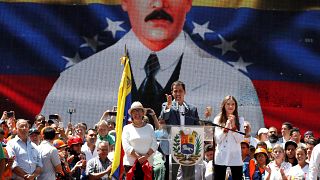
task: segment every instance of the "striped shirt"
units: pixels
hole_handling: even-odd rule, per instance
[[[87,162],[86,173],[88,176],[92,173],[99,173],[104,171],[109,167],[107,166],[111,165],[111,161],[108,159],[107,158],[106,162],[102,162],[99,157],[98,155],[97,157],[95,157],[91,159]],[[108,180],[110,179],[108,174],[107,174],[100,179],[104,180]]]

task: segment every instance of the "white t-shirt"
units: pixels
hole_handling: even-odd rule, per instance
[[[296,165],[290,168],[288,175],[289,177],[290,175],[290,179],[296,179],[303,180],[308,179],[308,176],[309,166],[307,163],[302,169],[300,165],[299,165],[300,164]]]

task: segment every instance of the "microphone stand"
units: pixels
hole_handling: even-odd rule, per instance
[[[232,131],[243,135],[247,135],[244,133],[239,131],[224,127],[220,125],[214,123],[210,121],[204,120],[200,120],[199,118],[199,121],[206,123],[207,123],[213,126],[218,127]],[[215,161],[213,158],[212,163],[212,167],[216,166],[215,165]],[[213,140],[214,142],[214,138],[213,136]],[[214,129],[213,130],[214,132]]]
[[[199,120],[205,123],[207,123],[213,126],[218,127],[232,131],[243,135],[247,135],[245,133],[237,130],[235,130],[228,128],[222,126],[214,123],[210,121],[204,120]]]

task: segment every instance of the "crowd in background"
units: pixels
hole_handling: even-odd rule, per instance
[[[0,179],[110,179],[111,166],[114,156],[116,133],[116,113],[111,111],[106,111],[93,127],[89,127],[84,123],[70,123],[64,128],[59,114],[52,114],[47,118],[40,114],[31,120],[17,119],[14,111],[4,111],[0,121]],[[188,118],[181,114],[185,125],[191,124],[195,125],[210,126],[214,123],[222,126],[222,128],[215,128],[214,139],[204,142],[204,157],[198,165],[191,167],[177,166],[176,173],[173,179],[187,179],[192,176],[194,180],[203,177],[207,179],[294,179],[316,179],[319,173],[319,149],[318,140],[312,131],[308,131],[301,135],[299,129],[289,122],[285,122],[279,130],[275,127],[262,128],[253,136],[250,123],[237,115],[237,103],[234,97],[228,95],[222,103],[221,112],[213,119],[211,107],[207,107],[204,114],[204,120],[189,122]],[[175,99],[178,103],[177,91],[175,97],[167,96],[167,103],[159,118],[152,109],[146,108],[139,102],[132,103],[129,113],[131,117],[129,124],[124,126],[121,139],[124,152],[123,164],[124,170],[121,176],[127,179],[168,179],[169,148],[168,142],[161,140],[168,132],[164,131],[166,124],[175,125],[168,113],[174,104]],[[190,113],[192,106],[186,106],[183,112]],[[244,136],[234,131],[245,132]],[[199,119],[198,114],[193,115]],[[166,115],[171,120],[170,124]]]

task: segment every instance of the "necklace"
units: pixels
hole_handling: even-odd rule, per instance
[[[134,123],[132,123],[134,127],[139,128],[144,126],[145,124],[143,121],[142,122],[138,124],[133,122]]]

